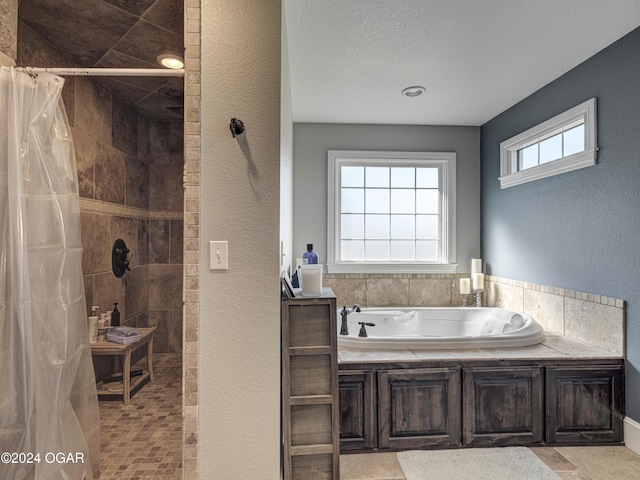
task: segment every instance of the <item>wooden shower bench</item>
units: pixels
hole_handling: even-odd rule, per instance
[[[141,332],[141,337],[139,341],[131,344],[120,344],[108,341],[100,341],[91,344],[91,350],[92,356],[116,356],[116,366],[115,371],[118,371],[118,365],[120,357],[124,357],[122,368],[122,384],[98,382],[97,387],[98,391],[98,395],[111,396],[122,396],[125,405],[129,405],[130,401],[131,391],[148,378],[152,382],[154,381],[153,364],[153,337],[157,327],[139,328]],[[130,376],[131,372],[131,357],[132,353],[146,345],[146,349],[147,369],[143,371],[141,375],[132,380]]]

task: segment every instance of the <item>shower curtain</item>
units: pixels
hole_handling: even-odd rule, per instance
[[[91,479],[99,467],[99,414],[95,379],[87,334],[86,309],[83,280],[78,185],[74,150],[69,125],[61,98],[64,79],[48,73],[31,75],[13,68],[1,67],[0,72],[0,415],[0,479],[70,479]]]

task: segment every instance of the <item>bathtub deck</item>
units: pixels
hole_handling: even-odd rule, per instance
[[[621,360],[623,356],[562,336],[545,332],[545,340],[540,344],[527,347],[494,348],[482,349],[420,350],[370,350],[342,347],[338,348],[339,363],[344,368],[353,364],[359,364],[397,362],[406,362],[466,360],[485,360],[489,361],[512,360],[583,360],[589,363],[594,360]]]

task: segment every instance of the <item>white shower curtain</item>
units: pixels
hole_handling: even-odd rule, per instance
[[[0,73],[0,422],[0,479],[70,479],[92,479],[99,466],[99,414],[95,381],[89,344],[87,339],[86,310],[82,271],[82,254],[78,186],[74,151],[69,125],[61,98],[64,79],[45,72],[33,77],[14,68],[1,67]]]

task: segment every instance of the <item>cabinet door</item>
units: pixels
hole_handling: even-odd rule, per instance
[[[543,442],[543,397],[541,369],[537,367],[513,367],[511,368],[471,368],[463,370],[463,400],[464,404],[463,439],[465,445],[524,445],[539,444]]]
[[[436,368],[378,371],[379,429],[378,444],[380,448],[402,449],[436,446],[455,446],[460,444],[461,426],[460,395],[460,375],[459,368]]]
[[[623,439],[623,395],[622,366],[591,366],[589,367],[548,367],[546,371],[547,397],[547,442],[557,444],[621,443]]]
[[[340,446],[342,451],[373,449],[376,447],[376,400],[373,371],[340,371],[339,376],[339,401],[340,423]]]

